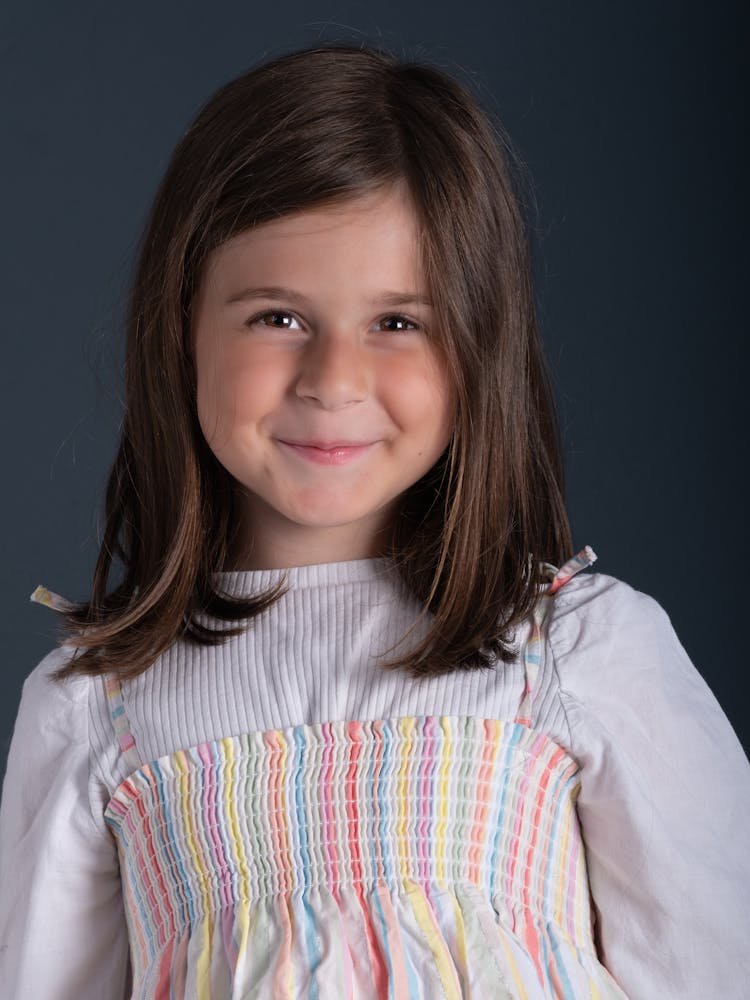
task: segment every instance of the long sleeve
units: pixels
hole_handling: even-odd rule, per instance
[[[750,932],[750,767],[730,724],[680,644],[664,611],[651,599],[610,578],[600,576],[566,604],[550,633],[573,752],[581,766],[581,788],[578,802],[602,960],[631,1000],[695,1000],[745,998],[750,975],[748,936]]]
[[[127,990],[128,948],[116,849],[103,818],[103,791],[90,771],[87,692],[91,681],[82,677],[61,683],[50,681],[50,673],[62,664],[64,655],[59,649],[48,656],[26,680],[10,750],[0,812],[0,996],[6,1000],[122,1000]]]

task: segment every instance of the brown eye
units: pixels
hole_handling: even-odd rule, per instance
[[[261,318],[265,325],[281,328],[288,328],[286,321],[291,321],[292,317],[289,314],[281,312],[274,312],[265,314]]]
[[[258,324],[269,328],[281,330],[291,330],[296,328],[291,325],[298,322],[292,314],[282,311],[270,311],[265,313],[259,314],[248,321],[247,325],[251,326]]]
[[[418,324],[404,316],[396,314],[386,317],[379,321],[381,325],[385,325],[387,332],[408,332],[407,326],[412,330],[418,329]]]

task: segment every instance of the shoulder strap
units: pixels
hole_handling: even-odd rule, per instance
[[[515,722],[531,727],[533,698],[541,665],[544,635],[552,605],[552,598],[576,573],[594,563],[598,557],[590,546],[585,546],[582,550],[567,561],[559,569],[547,563],[540,563],[540,575],[549,581],[541,590],[532,612],[532,629],[524,653],[524,664],[525,682],[523,694]]]
[[[135,740],[130,729],[130,724],[125,708],[120,679],[110,674],[102,678],[112,721],[120,750],[126,762],[132,770],[136,770],[141,764],[137,754]]]
[[[128,765],[134,770],[140,766],[140,762],[136,753],[135,741],[130,729],[130,725],[125,709],[120,679],[111,675],[102,676],[103,685],[120,750]],[[76,606],[71,602],[41,585],[36,587],[30,597],[31,601],[41,604],[59,612],[67,612]]]

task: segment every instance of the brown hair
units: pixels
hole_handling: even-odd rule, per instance
[[[65,615],[76,654],[60,674],[114,671],[124,678],[138,675],[180,635],[199,643],[219,643],[278,599],[284,587],[239,599],[219,592],[214,573],[224,568],[237,516],[237,498],[232,478],[213,456],[198,426],[191,344],[191,307],[208,253],[240,231],[285,214],[406,181],[417,214],[427,283],[436,308],[436,331],[455,385],[457,413],[451,444],[433,469],[403,495],[391,553],[396,571],[433,619],[428,635],[412,652],[388,664],[424,674],[487,665],[493,657],[509,660],[514,628],[529,614],[540,582],[531,567],[540,560],[561,564],[572,551],[562,492],[562,465],[553,402],[536,326],[529,253],[521,206],[518,166],[501,125],[484,113],[464,85],[434,66],[403,61],[384,50],[335,44],[297,51],[262,64],[221,88],[203,108],[176,148],[154,202],[140,249],[129,310],[126,364],[126,408],[121,439],[106,493],[105,528],[90,599]],[[226,623],[215,628],[205,614]]]

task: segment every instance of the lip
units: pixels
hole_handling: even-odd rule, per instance
[[[294,454],[306,460],[317,464],[328,465],[341,465],[349,463],[362,455],[372,448],[376,442],[337,441],[333,442],[301,442],[278,439],[280,444]]]

